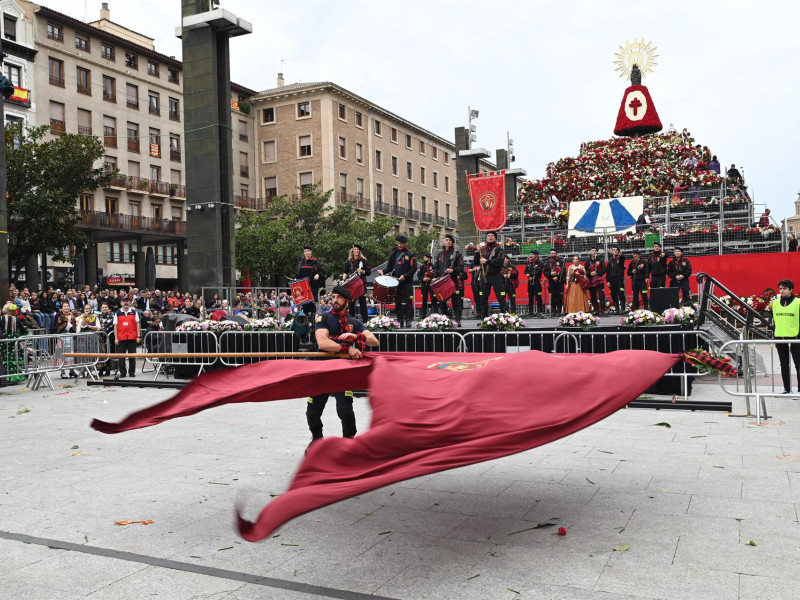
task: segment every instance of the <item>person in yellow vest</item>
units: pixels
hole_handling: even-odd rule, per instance
[[[770,307],[773,314],[775,329],[774,337],[776,340],[797,339],[800,335],[800,299],[793,294],[794,283],[790,280],[786,279],[778,282],[779,294],[772,302]],[[789,359],[790,352],[798,377],[798,384],[800,388],[800,340],[798,343],[778,344],[776,346],[779,358],[781,373],[785,394],[791,394],[791,377]]]

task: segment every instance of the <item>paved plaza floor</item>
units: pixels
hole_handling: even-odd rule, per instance
[[[710,599],[800,598],[800,402],[775,398],[766,403],[774,417],[763,424],[718,412],[626,409],[570,437],[517,455],[399,483],[313,512],[291,521],[263,543],[243,541],[233,528],[234,503],[241,502],[249,519],[287,486],[308,442],[304,399],[223,407],[146,429],[108,436],[89,429],[91,418],[113,421],[172,395],[174,390],[90,387],[60,380],[56,390],[28,391],[17,385],[0,390],[0,599],[224,599],[229,600],[342,598],[449,599]],[[694,385],[694,399],[728,400],[713,381]],[[366,431],[370,416],[367,400],[355,401],[359,428]],[[331,401],[325,414],[326,432],[333,436],[341,430]],[[153,520],[153,524],[116,525],[115,521]],[[734,400],[734,414],[743,412],[743,403]]]

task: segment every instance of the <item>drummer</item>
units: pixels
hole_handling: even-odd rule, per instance
[[[324,284],[326,276],[325,272],[317,259],[313,255],[313,249],[311,245],[305,245],[303,251],[303,257],[299,262],[297,268],[296,279],[308,278],[312,293],[315,300],[318,299],[319,290]],[[303,304],[303,312],[307,315],[316,313],[316,305],[313,301]]]
[[[455,239],[453,235],[448,233],[444,239],[444,248],[437,256],[435,263],[435,275],[437,278],[449,275],[453,279],[455,286],[455,291],[449,299],[451,300],[453,318],[457,323],[461,323],[463,307],[463,297],[464,283],[462,277],[464,270],[464,260],[462,255],[455,247]],[[448,298],[444,298],[439,304],[439,314],[446,314]]]
[[[431,289],[431,284],[434,277],[434,266],[432,262],[432,256],[428,253],[423,253],[423,262],[419,265],[417,273],[417,278],[420,282],[419,289],[422,301],[421,314],[423,320],[427,315],[429,300],[434,313],[436,310],[436,305],[435,298]]]
[[[349,252],[342,275],[342,280],[346,280],[355,275],[359,277],[362,281],[366,291],[367,277],[371,271],[367,258],[362,252],[362,246],[354,243]],[[351,302],[349,310],[350,316],[356,316],[356,302],[358,300],[362,322],[366,322],[367,318],[367,311],[366,294],[362,294],[358,299]]]
[[[387,272],[399,280],[395,301],[395,312],[402,327],[409,327],[414,317],[414,301],[413,276],[417,269],[415,254],[408,247],[408,237],[399,234],[396,238],[397,247],[390,256],[387,265]],[[378,270],[379,275],[384,275],[384,271]]]

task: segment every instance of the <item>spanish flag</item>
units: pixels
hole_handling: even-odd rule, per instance
[[[15,101],[20,103],[29,104],[29,90],[24,88],[18,87],[15,86],[13,95],[9,97],[9,100]]]

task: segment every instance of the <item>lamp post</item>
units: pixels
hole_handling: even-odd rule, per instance
[[[10,81],[3,73],[3,61],[7,55],[0,51],[0,94],[2,98],[0,102],[0,300],[4,301],[8,299],[9,287],[9,265],[8,242],[8,218],[6,188],[7,184],[6,167],[5,127],[4,100],[13,94],[14,88]]]

